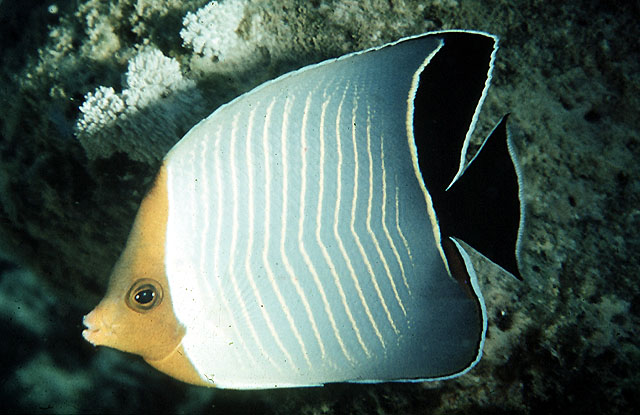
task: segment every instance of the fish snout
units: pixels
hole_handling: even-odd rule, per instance
[[[83,323],[86,328],[82,333],[83,338],[95,346],[105,344],[105,338],[108,337],[110,331],[108,325],[105,324],[101,317],[98,309],[95,309],[83,317]]]

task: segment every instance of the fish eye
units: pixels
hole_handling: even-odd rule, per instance
[[[144,305],[149,303],[154,300],[155,296],[155,292],[156,291],[151,288],[150,288],[143,290],[139,291],[135,294],[134,299],[138,304],[140,304]]]
[[[159,305],[162,301],[163,293],[161,284],[153,279],[143,278],[134,282],[128,292],[126,298],[126,303],[128,307],[137,312],[143,313],[149,311]]]

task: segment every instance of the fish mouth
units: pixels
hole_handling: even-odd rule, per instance
[[[95,339],[100,331],[100,328],[92,324],[90,317],[91,313],[83,316],[83,325],[87,328],[81,332],[84,339],[94,345],[96,345]]]
[[[99,331],[101,330],[97,329],[86,329],[82,331],[82,335],[85,340],[93,344],[93,345],[97,345],[94,339]]]
[[[113,335],[112,327],[104,322],[101,316],[96,315],[95,310],[83,317],[83,324],[86,328],[82,333],[83,338],[94,346],[103,345],[105,344],[107,339]]]

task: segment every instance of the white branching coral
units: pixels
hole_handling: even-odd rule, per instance
[[[129,62],[123,91],[118,95],[113,88],[101,86],[86,95],[85,101],[80,108],[82,114],[76,124],[76,134],[90,159],[105,158],[118,151],[126,153],[131,159],[148,162],[160,159],[173,143],[180,139],[180,134],[196,121],[201,112],[203,101],[201,94],[195,89],[195,82],[184,78],[181,72],[179,63],[174,59],[164,56],[160,50],[152,47],[143,47]]]
[[[132,59],[128,62],[128,70],[126,76],[126,89],[121,93],[128,108],[142,108],[161,97],[168,95],[173,92],[181,91],[195,86],[195,82],[183,78],[179,63],[174,59],[164,56],[160,50],[148,47],[144,49]]]
[[[85,101],[79,108],[84,115],[78,122],[77,128],[85,134],[91,135],[96,133],[104,126],[116,121],[118,115],[124,111],[124,101],[115,92],[113,88],[109,87],[100,86],[94,92],[86,94]],[[100,111],[96,111],[99,107]]]
[[[194,13],[188,12],[183,20],[183,28],[180,33],[185,45],[190,47],[196,53],[208,58],[216,57],[220,62],[241,55],[247,48],[246,42],[238,35],[237,30],[243,18],[246,0],[225,0],[223,1],[212,1]]]
[[[75,133],[90,159],[107,158],[117,152],[126,153],[129,158],[145,162],[160,160],[185,131],[204,115],[205,99],[197,89],[194,81],[184,78],[177,60],[166,56],[154,46],[142,46],[128,64],[122,91],[118,92],[111,87],[101,86],[85,95],[85,101],[80,108],[81,115],[75,126]],[[215,67],[215,70],[232,70],[238,62],[244,62],[252,57],[255,49],[255,38],[251,43],[242,38],[240,26],[244,17],[247,0],[226,0],[211,2],[195,12],[188,12],[183,19],[183,28],[180,33],[184,43],[194,51],[189,64],[192,71],[197,68],[199,72],[207,72]],[[251,33],[259,22],[259,15],[251,17],[246,30]]]

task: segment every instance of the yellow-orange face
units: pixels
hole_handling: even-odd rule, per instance
[[[167,216],[168,212],[166,188],[166,170],[163,165],[158,174],[153,187],[144,199],[139,210],[126,246],[111,275],[107,292],[102,301],[82,320],[87,328],[83,333],[84,338],[95,346],[101,345],[140,355],[155,368],[176,378],[190,383],[205,384],[186,357],[180,344],[185,334],[185,329],[179,322],[174,313],[164,265],[164,252]]]
[[[94,310],[83,319],[87,328],[82,335],[94,345],[103,345],[139,355],[150,361],[162,360],[178,347],[184,335],[184,330],[174,317],[165,276],[139,272],[131,263],[126,250],[112,274],[107,294]]]

